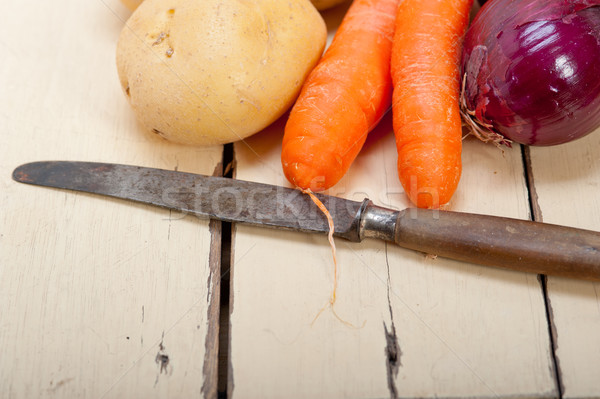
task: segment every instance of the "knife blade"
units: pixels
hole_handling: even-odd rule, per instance
[[[399,211],[378,206],[368,199],[359,202],[321,194],[316,194],[330,212],[335,225],[335,236],[356,242],[366,238],[375,238],[393,242],[402,247],[457,260],[527,272],[600,281],[600,232],[530,221],[469,213],[411,208]],[[190,173],[128,165],[88,162],[60,161],[42,161],[21,165],[13,171],[13,180],[23,183],[104,195],[180,211],[202,217],[225,221],[306,232],[325,233],[329,230],[327,219],[308,196],[295,189],[228,178],[212,177]]]

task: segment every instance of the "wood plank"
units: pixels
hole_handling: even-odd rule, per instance
[[[167,143],[142,129],[136,122],[118,83],[115,62],[116,39],[129,13],[118,0],[40,2],[25,0],[4,4],[0,32],[4,60],[0,65],[0,115],[3,143],[0,147],[0,187],[0,343],[3,353],[0,363],[0,397],[20,398],[99,397],[115,398],[181,396],[186,397],[216,397],[216,376],[219,290],[220,227],[195,218],[129,202],[19,184],[11,181],[10,171],[23,162],[45,159],[65,159],[117,162],[211,174],[219,167],[223,147],[187,148]]]
[[[331,253],[326,237],[237,226],[234,241],[231,314],[230,379],[229,393],[233,398],[310,397],[484,397],[555,397],[556,392],[542,290],[536,276],[461,263],[444,259],[429,259],[420,254],[375,241],[352,244],[338,240],[339,284],[335,314],[328,308],[314,319],[328,302],[333,282]],[[452,203],[452,209],[528,219],[527,188],[519,149],[501,151],[468,138],[464,150],[464,172],[460,189]],[[401,209],[408,205],[397,178],[395,147],[388,117],[371,136],[349,173],[329,194],[360,200],[367,196],[380,205]],[[283,119],[265,131],[235,146],[236,178],[287,185],[280,168],[280,143],[284,123]]]
[[[531,167],[539,211],[538,218],[543,221],[600,231],[600,159],[597,154],[597,150],[600,146],[600,129],[588,136],[572,143],[548,148],[530,148]],[[557,360],[565,398],[588,398],[600,396],[599,378],[600,374],[600,283],[586,282],[550,277],[547,284],[548,295],[552,318]]]

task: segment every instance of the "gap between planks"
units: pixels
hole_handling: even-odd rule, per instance
[[[550,347],[550,351],[552,358],[552,364],[555,383],[555,388],[558,398],[562,399],[564,391],[560,362],[556,352],[557,348],[556,342],[557,334],[556,326],[554,320],[552,305],[548,294],[547,279],[547,275],[537,275],[540,285],[544,300]],[[530,152],[530,147],[526,145],[520,145],[523,162],[524,172],[524,176],[528,192],[528,196],[530,219],[537,222],[543,222],[543,217],[541,209],[538,202],[538,197],[535,185]]]
[[[219,332],[217,374],[217,397],[220,399],[226,399],[229,395],[228,389],[230,378],[232,381],[232,376],[230,372],[230,334],[229,336],[231,302],[230,298],[231,292],[230,288],[231,280],[232,250],[232,245],[233,225],[229,222],[221,222],[221,240],[220,299]],[[224,167],[223,177],[230,178],[234,178],[235,164],[233,144],[225,144],[223,152],[223,159],[222,163]]]

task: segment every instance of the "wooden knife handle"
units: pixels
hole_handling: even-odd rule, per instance
[[[592,231],[530,221],[465,213],[422,209],[407,209],[399,212],[396,222],[394,240],[397,245],[415,250],[463,261],[534,273],[600,281],[600,233]]]

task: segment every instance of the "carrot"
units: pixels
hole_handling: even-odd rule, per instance
[[[393,85],[393,123],[398,154],[398,171],[400,180],[411,201],[421,208],[437,208],[450,200],[457,187],[461,173],[462,132],[459,102],[459,61],[463,37],[467,27],[472,0],[403,0],[398,7],[392,53],[391,70]]]
[[[330,46],[315,68],[308,76],[286,124],[281,157],[284,174],[294,186],[315,191],[323,191],[337,183],[347,171],[362,147],[368,134],[383,116],[391,102],[392,83],[390,73],[390,60],[395,18],[398,0],[355,0],[347,12]]]

